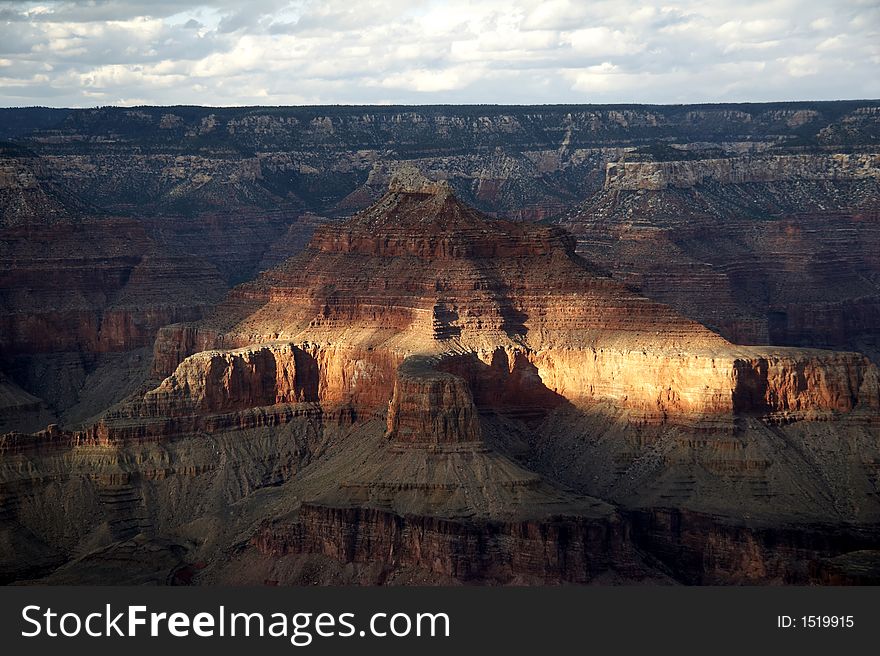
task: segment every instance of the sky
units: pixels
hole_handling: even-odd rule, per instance
[[[0,2],[0,106],[90,107],[108,105],[256,105],[488,103],[499,104],[592,103],[677,103],[880,98],[880,0],[688,0],[651,3],[643,0],[322,0],[221,0],[96,0],[88,2]]]

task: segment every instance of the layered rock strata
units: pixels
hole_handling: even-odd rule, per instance
[[[880,177],[880,154],[851,154],[842,153],[831,155],[820,154],[732,157],[721,159],[703,159],[684,161],[619,162],[606,164],[604,189],[621,191],[644,190],[662,190],[670,187],[690,188],[707,183],[736,184],[770,182],[793,180],[870,180],[877,181]]]
[[[249,564],[269,568],[296,561],[299,574],[272,571],[265,580],[293,583],[309,563],[341,561],[374,582],[415,570],[428,581],[541,582],[624,580],[736,581],[735,544],[752,544],[749,580],[807,580],[806,570],[790,563],[795,553],[815,562],[868,546],[875,537],[834,542],[823,528],[799,550],[758,535],[745,520],[749,510],[802,536],[804,521],[868,523],[880,515],[875,488],[880,387],[876,366],[859,353],[736,345],[670,307],[645,297],[575,253],[575,242],[563,229],[495,220],[459,202],[447,183],[429,183],[410,171],[396,178],[386,196],[345,223],[319,226],[306,250],[234,289],[203,321],[164,327],[156,341],[153,371],[164,378],[153,389],[134,396],[84,431],[7,436],[2,445],[17,468],[43,449],[56,463],[88,449],[92,458],[128,459],[130,453],[149,453],[150,464],[168,447],[176,453],[191,443],[209,448],[219,439],[210,500],[233,498],[242,503],[242,522],[236,535],[212,528],[213,546],[187,546],[187,553],[211,559],[199,580],[248,582]],[[244,455],[226,470],[236,434],[262,443],[278,434],[290,443],[271,442],[278,489],[264,493],[271,509],[238,495],[261,480]],[[684,509],[687,573],[655,561],[677,538],[657,525],[667,504]],[[193,524],[176,529],[188,539],[199,532],[198,509],[187,508]],[[140,502],[127,488],[118,492],[127,517]],[[37,524],[17,500],[10,511],[15,522]],[[41,548],[43,536],[30,548],[49,562],[59,554]]]
[[[467,382],[457,375],[436,370],[440,358],[413,356],[400,365],[388,413],[382,447],[348,471],[337,487],[303,503],[293,515],[268,522],[251,541],[254,549],[264,557],[277,558],[318,554],[348,563],[367,564],[391,571],[401,568],[413,568],[456,580],[507,583],[516,581],[585,583],[612,570],[637,579],[652,573],[632,546],[625,522],[604,502],[559,491],[489,448],[483,440],[478,413]]]
[[[43,400],[63,425],[76,426],[132,391],[144,377],[120,357],[152,343],[156,330],[167,323],[193,320],[227,289],[303,247],[324,216],[347,216],[382,197],[390,180],[411,165],[447,183],[457,195],[489,213],[527,221],[564,216],[586,199],[589,213],[652,219],[661,228],[669,212],[691,227],[705,214],[724,219],[710,222],[704,234],[632,231],[604,225],[578,230],[582,248],[599,241],[590,256],[645,293],[740,343],[793,345],[859,351],[877,359],[878,347],[873,329],[879,316],[871,217],[877,206],[876,154],[878,111],[875,101],[720,106],[616,107],[330,108],[106,108],[90,110],[4,109],[0,132],[0,365],[17,385]],[[95,393],[95,371],[105,378],[122,362],[116,394]],[[799,229],[808,234],[791,254],[776,234]],[[764,213],[795,221],[765,233]],[[649,191],[661,194],[649,202],[629,199]],[[669,254],[659,266],[652,262],[651,250]],[[755,243],[740,247],[740,237],[757,233]],[[731,208],[746,221],[730,222]],[[570,225],[593,224],[593,216]],[[168,376],[177,362],[160,369]]]
[[[666,303],[738,343],[787,345],[859,351],[877,361],[880,353],[875,327],[880,314],[878,210],[880,171],[876,153],[759,154],[711,159],[697,152],[672,149],[664,155],[608,164],[603,188],[563,221],[578,237],[578,252],[605,267],[618,280],[639,287],[647,296]]]
[[[461,355],[460,366],[447,357],[451,370],[466,375],[488,407],[505,397],[509,407],[527,407],[529,397],[541,404],[610,402],[647,421],[688,420],[695,417],[840,412],[877,407],[876,368],[861,355],[734,346],[706,328],[610,279],[574,253],[574,242],[560,229],[513,224],[486,218],[460,203],[443,184],[405,188],[405,178],[374,206],[343,225],[320,227],[306,252],[232,292],[211,318],[197,326],[172,326],[159,334],[154,363],[157,372],[168,376],[171,364],[191,350],[288,340],[310,351],[317,364],[318,401],[353,404],[370,413],[391,400],[395,368],[408,354]],[[340,365],[333,362],[341,344],[346,344],[349,370],[334,374]]]

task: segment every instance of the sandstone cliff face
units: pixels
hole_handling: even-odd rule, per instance
[[[616,406],[629,408],[635,417],[650,421],[663,421],[710,415],[731,415],[734,384],[730,371],[733,359],[720,353],[649,350],[621,350],[600,348],[581,351],[551,349],[540,351],[530,358],[548,388],[575,403],[585,405],[598,401],[610,401]]]
[[[876,545],[877,535],[869,531],[832,529],[829,525],[814,525],[806,529],[792,529],[763,525],[745,526],[733,524],[705,514],[666,509],[634,513],[630,530],[640,547],[650,551],[673,572],[689,584],[714,585],[794,584],[799,585],[822,583],[822,565],[830,554],[859,553],[863,548]]]
[[[375,205],[344,224],[318,229],[307,251],[233,291],[210,319],[194,327],[173,327],[158,340],[154,368],[163,374],[180,357],[199,348],[226,348],[283,339],[305,344],[316,363],[318,394],[321,403],[349,403],[363,412],[372,412],[391,401],[395,378],[402,394],[406,389],[397,366],[412,354],[444,355],[437,368],[464,377],[482,406],[545,410],[565,402],[583,406],[605,402],[629,410],[634,421],[671,422],[740,414],[806,413],[874,408],[877,398],[875,365],[854,354],[817,353],[737,348],[704,327],[602,275],[575,254],[573,241],[561,230],[491,220],[458,202],[445,185],[427,185],[412,173]],[[421,392],[424,402],[453,400],[456,385],[451,381]],[[438,415],[426,421],[450,421]]]
[[[703,159],[692,161],[630,162],[608,163],[605,172],[605,189],[616,190],[661,190],[669,187],[688,188],[707,183],[736,184],[793,180],[880,180],[880,154],[850,154],[816,155],[806,155],[734,157],[722,159]]]
[[[716,158],[697,150],[668,149],[649,155],[629,154],[619,162],[607,165],[604,189],[589,199],[563,222],[578,235],[578,252],[603,266],[617,279],[640,288],[648,297],[667,303],[737,343],[800,346],[860,351],[877,361],[876,320],[880,306],[880,290],[877,286],[877,207],[880,190],[877,155],[871,151],[775,155],[767,152]]]
[[[734,360],[734,389],[732,397],[734,411],[757,413],[763,412],[808,415],[813,412],[831,411],[848,412],[858,407],[866,412],[873,413],[880,407],[877,367],[862,355],[853,353],[782,353]]]
[[[266,527],[252,541],[261,554],[277,558],[293,553],[318,553],[346,563],[369,563],[390,570],[403,567],[415,567],[462,582],[501,583],[588,583],[601,574],[606,576],[616,570],[635,579],[647,572],[633,548],[624,523],[619,520],[592,520],[582,517],[559,517],[547,522],[487,523],[473,524],[428,517],[403,517],[374,509],[356,508],[332,508],[306,504],[299,510],[299,523]]]
[[[182,413],[206,414],[286,403],[320,402],[328,407],[351,406],[366,412],[380,408],[387,403],[394,381],[395,358],[383,355],[343,348],[319,349],[307,343],[298,345],[288,343],[246,347],[230,351],[203,351],[187,358],[156,388],[145,395],[139,410],[150,416],[174,415]]]
[[[448,444],[479,442],[481,438],[478,415],[471,393],[464,379],[454,375],[434,370],[435,363],[431,358],[411,357],[399,367],[387,419],[387,431],[389,439],[402,443]]]
[[[650,421],[703,416],[745,414],[768,416],[777,412],[792,417],[835,411],[847,413],[857,408],[872,413],[878,404],[877,367],[861,354],[848,353],[781,351],[762,353],[759,349],[705,352],[615,351],[601,349],[597,351],[541,351],[530,357],[545,385],[554,392],[576,403],[587,404],[592,401],[609,401],[617,407],[626,407]]]
[[[189,357],[180,364],[173,375],[165,379],[161,385],[147,394],[143,401],[146,413],[159,415],[174,415],[183,412],[205,414],[285,403],[295,403],[318,400],[317,367],[313,359],[305,352],[289,344],[274,346],[256,347],[227,352],[205,351]]]

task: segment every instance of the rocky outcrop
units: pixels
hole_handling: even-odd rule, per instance
[[[432,517],[402,516],[371,508],[335,508],[305,504],[299,510],[298,521],[271,525],[262,529],[253,539],[253,544],[261,554],[277,558],[293,553],[318,553],[346,563],[370,563],[391,571],[397,568],[414,567],[463,582],[478,583],[587,583],[614,570],[635,580],[649,571],[632,547],[626,524],[618,518],[557,517],[541,522],[461,522]]]
[[[721,159],[702,159],[686,161],[673,161],[621,162],[607,163],[605,171],[605,190],[661,190],[669,187],[688,188],[707,183],[734,184],[771,182],[791,180],[880,180],[880,154],[842,154],[831,155],[800,155],[732,157]]]
[[[458,374],[471,386],[479,407],[538,413],[563,403],[609,403],[629,411],[634,421],[693,423],[705,417],[729,417],[740,414],[801,416],[875,408],[877,393],[875,366],[859,355],[736,347],[706,328],[608,278],[574,253],[574,243],[563,230],[493,220],[460,203],[445,185],[432,185],[412,172],[375,205],[342,225],[319,228],[307,250],[256,280],[234,290],[209,319],[195,326],[172,327],[158,340],[154,368],[165,371],[178,357],[198,348],[226,348],[283,339],[308,344],[318,372],[318,399],[323,403],[350,403],[369,413],[391,401],[395,382],[404,401],[417,361],[394,373],[398,365],[411,354],[444,355],[433,374],[424,373],[425,389],[411,393],[426,402],[457,393],[455,380],[442,377],[440,371]],[[338,364],[341,343],[354,366]],[[424,421],[451,421],[437,415]]]
[[[821,415],[823,411],[849,412],[857,408],[867,413],[875,414],[880,408],[880,387],[877,368],[865,357],[857,353],[787,352],[778,353],[734,360],[734,387],[732,397],[734,411],[754,414],[775,413],[790,416],[802,416]]]
[[[481,441],[478,414],[470,391],[464,379],[449,373],[440,372],[435,369],[436,362],[431,358],[414,356],[407,359],[398,369],[394,389],[387,416],[387,432],[389,439],[397,443],[414,444],[454,444]]]
[[[26,392],[0,372],[0,433],[15,429],[34,431],[42,428],[51,423],[54,417],[48,410],[42,400]]]
[[[291,344],[247,348],[234,351],[203,351],[184,360],[177,368],[174,374],[163,381],[161,385],[147,394],[143,400],[143,410],[148,415],[208,414],[285,403],[297,403],[318,400],[318,386],[317,365],[309,354]]]
[[[879,537],[875,527],[837,527],[832,525],[814,524],[809,527],[760,524],[745,525],[731,522],[725,518],[675,509],[658,509],[632,513],[630,532],[637,544],[660,560],[669,570],[689,584],[705,585],[806,584],[831,583],[832,568],[827,565],[831,554],[844,561],[846,554],[876,545]]]

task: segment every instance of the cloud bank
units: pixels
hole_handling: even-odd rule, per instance
[[[688,0],[653,4],[635,0],[449,0],[291,1],[287,0],[157,1],[96,0],[89,2],[0,2],[0,105],[82,106],[156,104],[242,105],[422,103],[671,103],[866,98],[880,98],[880,4],[875,0]]]

